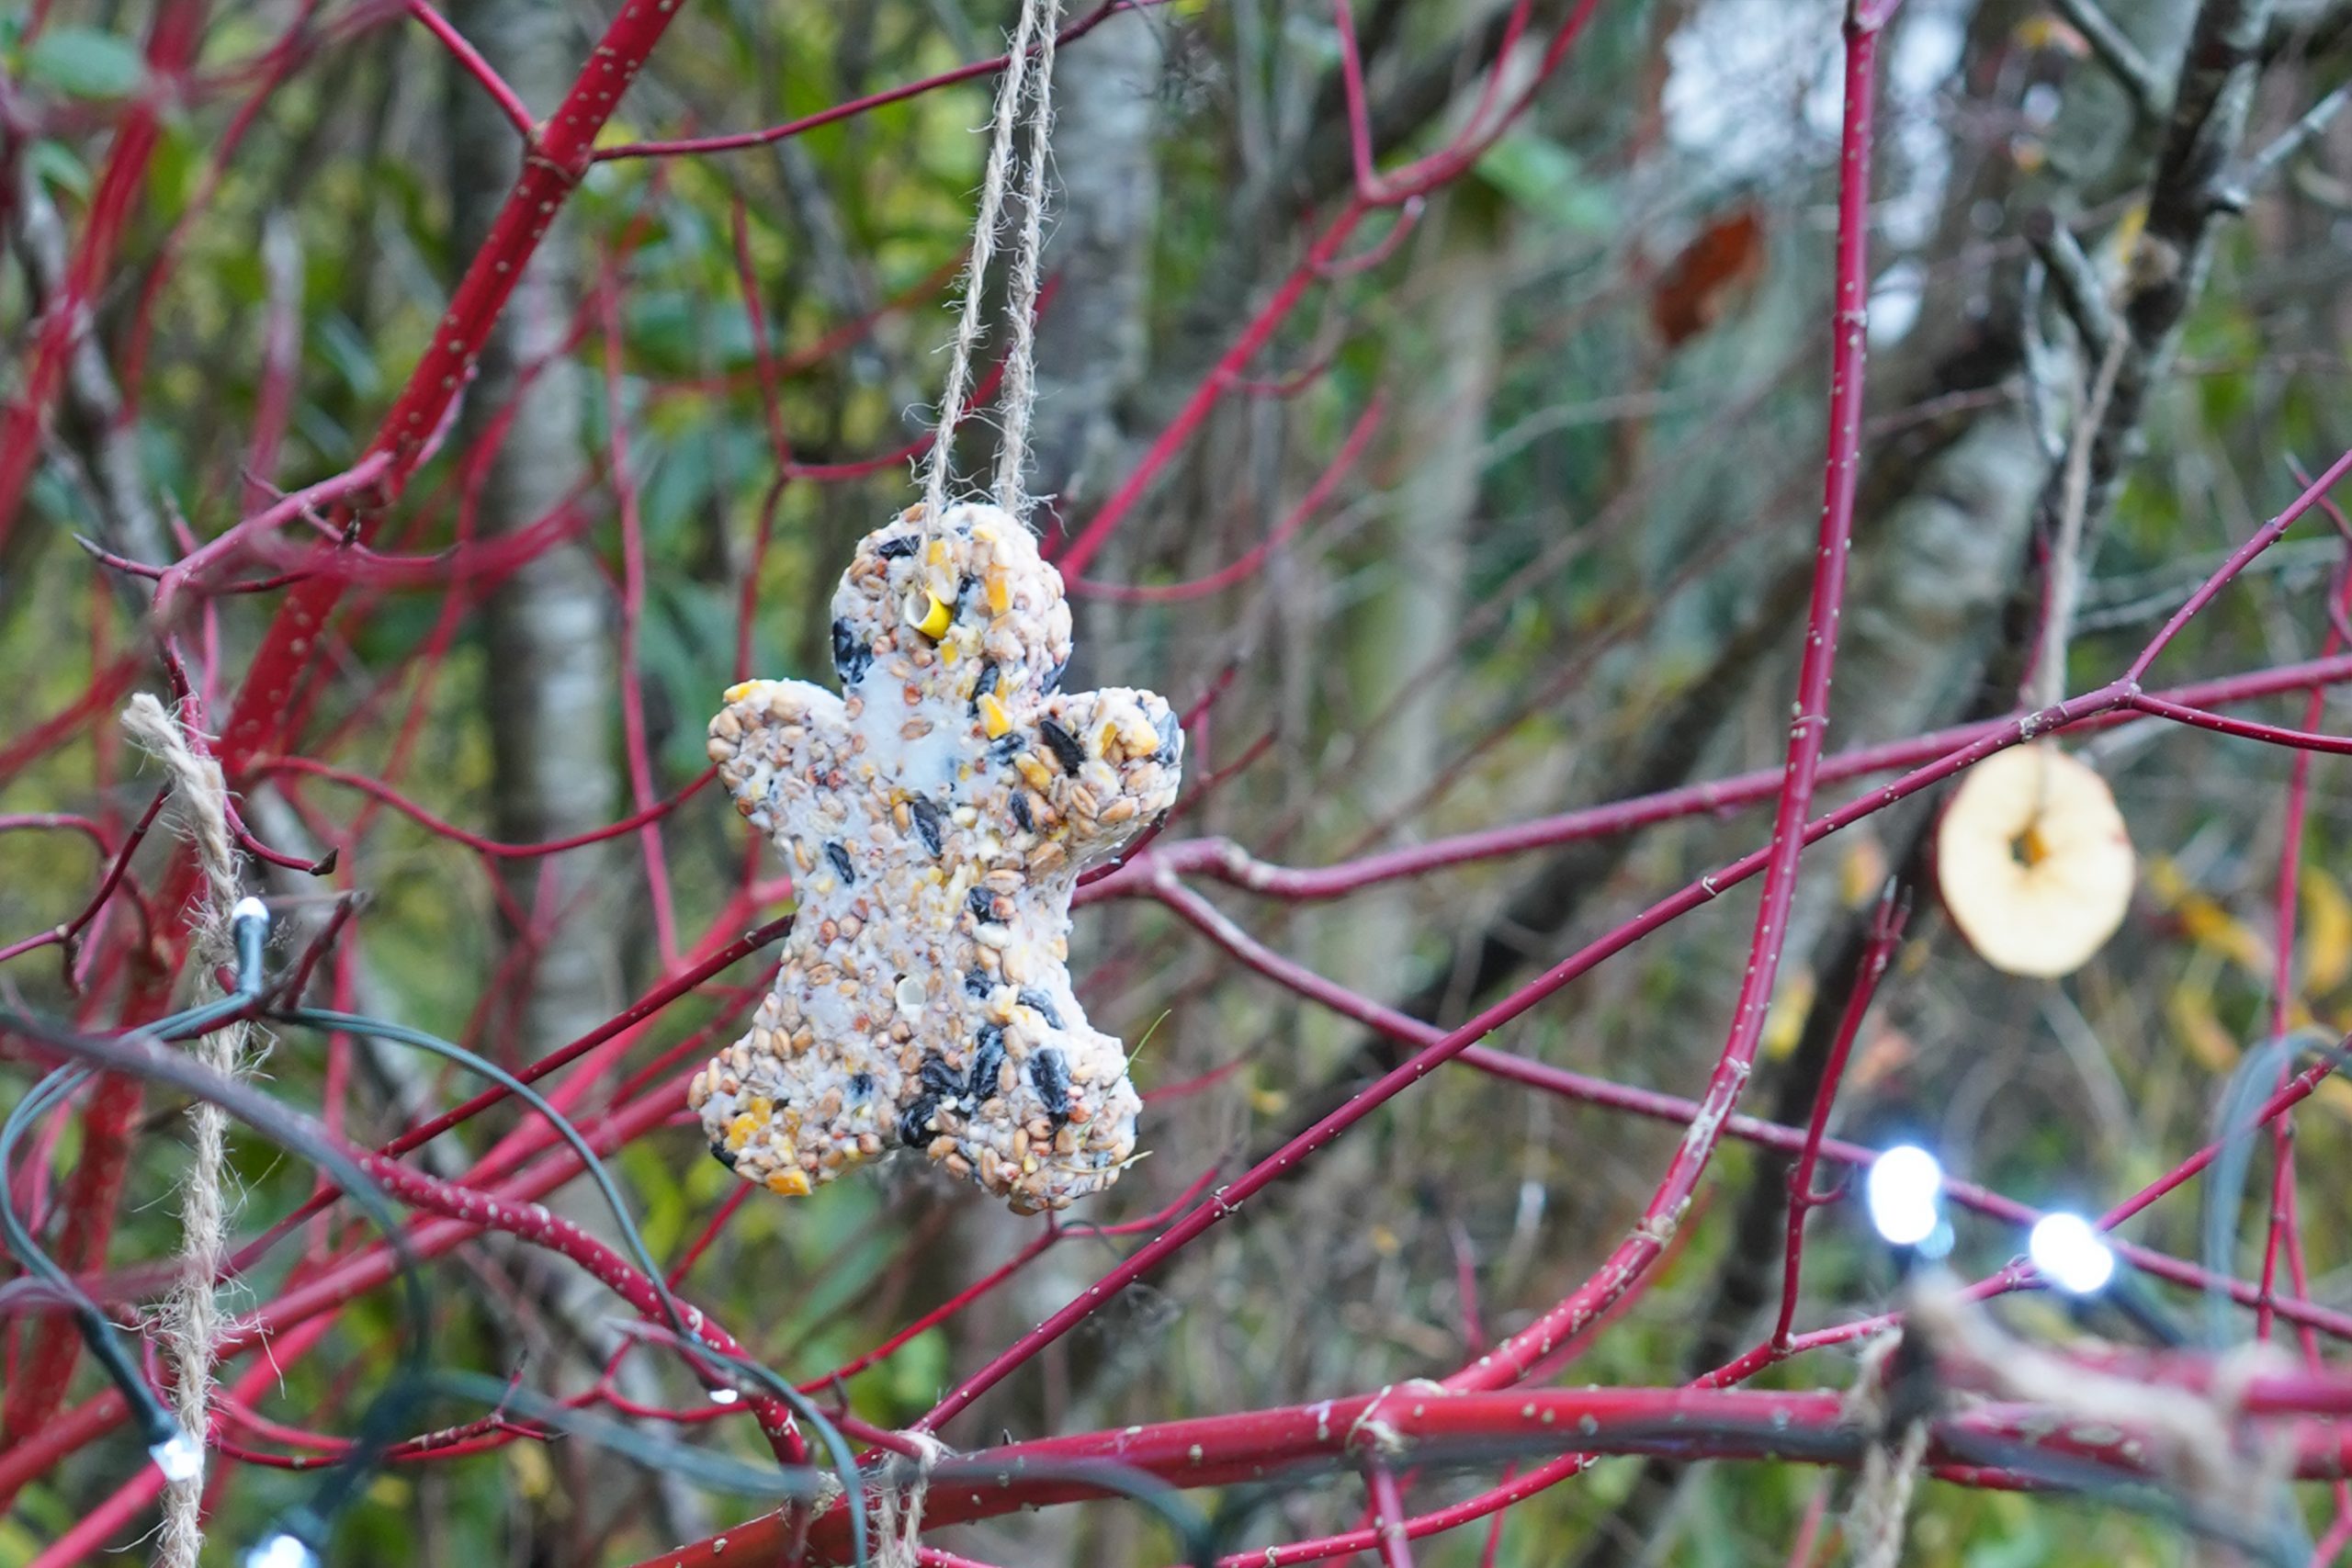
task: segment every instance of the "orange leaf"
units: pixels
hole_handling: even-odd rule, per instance
[[[1673,348],[1713,325],[1762,277],[1766,260],[1763,225],[1758,210],[1746,206],[1713,222],[1669,264],[1652,295],[1653,321],[1667,348]]]

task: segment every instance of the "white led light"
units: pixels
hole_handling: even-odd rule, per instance
[[[2076,1296],[2096,1293],[2109,1283],[2116,1269],[2116,1255],[2086,1220],[2074,1213],[2057,1213],[2047,1215],[2034,1225],[2029,1236],[2029,1257],[2038,1270],[2057,1289]]]
[[[1883,1239],[1895,1246],[1916,1247],[1936,1233],[1944,1176],[1939,1162],[1925,1148],[1905,1145],[1885,1150],[1871,1166],[1865,1183],[1866,1202],[1872,1224]]]
[[[270,917],[266,905],[258,897],[250,895],[241,898],[232,908],[231,919],[233,923],[257,919],[267,924]]]
[[[172,1436],[151,1446],[148,1451],[155,1467],[168,1483],[191,1482],[201,1474],[204,1464],[203,1449],[186,1430],[175,1430]]]
[[[738,1391],[730,1387],[717,1387],[709,1390],[708,1396],[711,1403],[719,1405],[730,1405],[739,1402],[741,1396]]]
[[[279,1530],[267,1537],[249,1551],[244,1559],[243,1568],[319,1568],[320,1557],[309,1545],[288,1531]]]

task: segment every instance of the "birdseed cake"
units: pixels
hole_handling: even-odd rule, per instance
[[[1138,1107],[1121,1042],[1091,1027],[1067,972],[1070,900],[1080,871],[1131,839],[1173,802],[1183,741],[1174,716],[1158,694],[1130,689],[1060,692],[1072,631],[1060,578],[1023,526],[993,505],[959,503],[930,525],[920,504],[862,540],[832,601],[831,649],[842,694],[799,681],[752,681],[729,690],[707,745],[739,811],[786,857],[799,902],[776,979],[746,1033],[694,1077],[689,1095],[717,1156],[745,1179],[794,1196],[899,1148],[912,1150],[1027,1212],[1060,1208],[1110,1186],[1134,1156]]]

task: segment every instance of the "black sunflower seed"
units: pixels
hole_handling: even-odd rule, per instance
[[[930,853],[936,858],[943,852],[942,827],[938,808],[925,797],[915,796],[908,804],[917,829]]]
[[[1049,1027],[1058,1030],[1064,1027],[1063,1021],[1051,998],[1043,991],[1034,988],[1023,988],[1018,994],[1019,1002],[1038,1011],[1044,1018]]]
[[[1075,775],[1088,760],[1083,745],[1066,729],[1050,717],[1039,720],[1039,728],[1042,739],[1057,758],[1066,773]]]
[[[974,968],[966,972],[963,977],[963,988],[967,996],[978,999],[986,999],[992,988],[992,983],[984,970]]]
[[[1172,712],[1163,711],[1154,724],[1161,743],[1153,757],[1154,761],[1164,766],[1175,761],[1180,752],[1181,730],[1176,716]]]
[[[874,1080],[871,1074],[862,1071],[853,1075],[848,1081],[847,1087],[851,1097],[863,1100],[873,1091]]]
[[[1069,1110],[1068,1067],[1061,1052],[1055,1047],[1046,1047],[1037,1052],[1031,1064],[1031,1074],[1046,1114],[1057,1130],[1068,1122]]]
[[[859,683],[874,660],[871,649],[859,639],[854,629],[846,619],[836,618],[831,624],[831,647],[833,661],[840,680],[845,688]]]
[[[921,1083],[926,1093],[942,1099],[959,1100],[967,1092],[965,1077],[939,1055],[934,1055],[926,1057],[921,1065],[919,1075]]]
[[[997,666],[994,659],[984,659],[978,670],[972,694],[971,705],[976,712],[981,696],[994,694]]]
[[[977,920],[982,923],[995,923],[992,895],[984,887],[974,887],[967,896],[967,907]]]
[[[968,1080],[968,1091],[975,1102],[984,1102],[1001,1093],[1001,1074],[1006,1055],[1001,1026],[991,1023],[982,1027],[977,1034],[977,1046]]]
[[[910,1103],[901,1113],[896,1128],[900,1143],[909,1147],[923,1147],[934,1135],[932,1124],[938,1100],[927,1094]]]
[[[734,1169],[738,1164],[738,1156],[723,1145],[715,1144],[709,1146],[712,1156],[728,1168]]]
[[[1012,795],[1011,803],[1012,814],[1023,831],[1035,833],[1035,820],[1027,801],[1026,791],[1016,790]]]
[[[856,878],[853,863],[845,848],[838,841],[829,841],[824,846],[827,858],[838,874],[844,885],[854,885]]]
[[[886,540],[877,547],[876,553],[879,558],[885,559],[899,558],[912,555],[918,547],[918,539],[912,536],[901,536]]]

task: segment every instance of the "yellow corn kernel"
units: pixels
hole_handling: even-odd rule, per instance
[[[986,735],[991,739],[1000,739],[1012,728],[1009,714],[1000,700],[994,694],[983,693],[978,697],[978,705]]]
[[[790,1197],[808,1196],[811,1190],[810,1183],[805,1171],[796,1168],[775,1172],[768,1177],[766,1183],[769,1190],[780,1195]]]
[[[1023,778],[1043,795],[1049,791],[1052,776],[1034,753],[1023,752],[1013,760],[1015,767]]]
[[[764,1124],[772,1119],[774,1107],[772,1100],[763,1097],[755,1097],[748,1104],[747,1111],[759,1123]]]
[[[740,1114],[729,1122],[726,1136],[727,1145],[730,1152],[741,1152],[759,1127],[756,1120],[748,1114]]]
[[[987,600],[992,615],[1003,615],[1009,606],[1010,599],[1009,575],[1002,567],[992,566],[987,570],[984,579]]]
[[[955,640],[942,642],[939,649],[939,657],[943,667],[952,667],[956,663],[961,651]]]
[[[728,688],[723,694],[723,701],[729,704],[739,702],[755,689],[757,682],[744,682],[733,685]]]
[[[908,597],[904,609],[906,622],[928,637],[937,638],[946,631],[953,619],[952,608],[934,593],[925,590]]]

